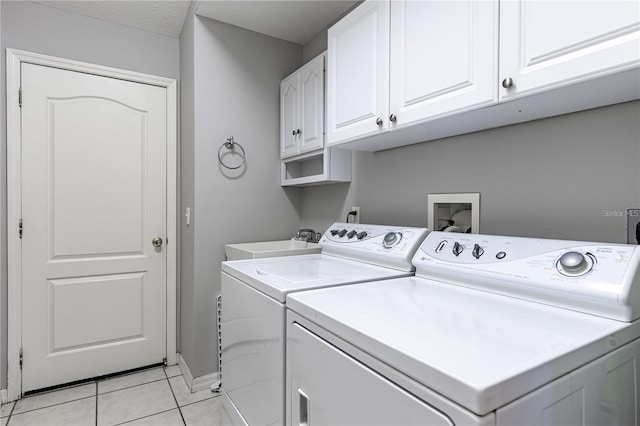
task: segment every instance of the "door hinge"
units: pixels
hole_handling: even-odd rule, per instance
[[[19,352],[19,366],[22,371],[23,365],[23,349],[21,348]]]
[[[19,90],[18,99],[19,103],[19,107],[22,107],[22,90],[20,87]]]
[[[19,238],[22,239],[23,235],[23,220],[21,219],[19,219],[18,232],[19,230]]]

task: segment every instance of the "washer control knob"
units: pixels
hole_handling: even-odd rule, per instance
[[[559,259],[556,266],[559,272],[564,275],[573,276],[579,276],[588,272],[593,265],[593,262],[580,252],[570,251],[563,254]]]
[[[331,235],[334,236],[338,235],[339,231],[335,229],[331,229],[333,230],[330,230]]]
[[[364,239],[367,235],[367,232],[363,231],[357,234],[357,239],[360,240]]]
[[[472,255],[477,259],[479,259],[484,253],[484,249],[480,246],[478,244],[474,244],[474,247],[472,251]]]
[[[453,248],[452,251],[455,256],[459,256],[463,251],[464,250],[464,246],[457,242],[454,242]]]
[[[357,231],[353,230],[351,230],[351,231],[347,233],[347,237],[350,239],[357,235]]]
[[[386,248],[390,248],[398,244],[402,237],[402,233],[390,232],[385,235],[382,245]]]
[[[345,229],[343,229],[339,231],[338,234],[340,238],[344,237],[347,233],[347,230]]]

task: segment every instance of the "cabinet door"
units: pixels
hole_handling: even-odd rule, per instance
[[[500,86],[500,98],[505,99],[517,97],[601,76],[636,67],[640,64],[640,2],[612,0],[602,1],[538,1],[515,0],[500,3],[500,82],[512,78],[513,85],[509,89]]]
[[[303,153],[323,148],[324,146],[324,55],[321,55],[310,62],[301,69],[299,73],[299,96],[301,132],[298,139],[299,147],[299,153]]]
[[[391,124],[392,128],[465,110],[470,110],[497,102],[498,50],[498,0],[467,0],[463,1],[391,1],[390,42],[390,113],[398,118]]]
[[[298,120],[298,73],[296,73],[281,82],[280,109],[280,115],[281,121],[280,126],[281,158],[283,158],[298,154],[298,139],[297,130],[299,129]]]
[[[380,375],[293,322],[288,328],[287,347],[289,360],[288,391],[290,414],[287,424],[294,425],[344,425],[361,426],[402,424],[403,425],[415,425],[451,426],[452,423],[447,416],[417,398]]]
[[[366,1],[359,6],[328,30],[327,83],[327,144],[331,145],[388,130],[388,57],[389,1]],[[379,118],[383,124],[376,124]]]

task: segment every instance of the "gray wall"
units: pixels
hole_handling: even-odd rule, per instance
[[[194,206],[195,176],[195,150],[194,99],[195,95],[194,86],[195,57],[194,32],[194,12],[195,4],[191,2],[182,30],[180,38],[180,69],[181,73],[180,90],[180,192],[180,210],[178,217],[181,223],[179,230],[180,237],[179,280],[179,316],[178,349],[186,359],[193,359],[194,353],[193,340],[194,310],[190,308],[194,303],[194,254],[195,240],[194,227],[186,227],[184,218],[185,206]],[[182,346],[183,341],[191,344]]]
[[[306,188],[302,197],[302,225],[326,229],[334,220],[343,220],[349,206],[360,206],[362,222],[427,226],[427,193],[480,192],[480,232],[490,234],[614,242],[626,243],[626,218],[605,213],[640,207],[640,102],[636,101],[597,109],[374,153],[359,153],[354,156],[353,180],[351,184]]]
[[[187,206],[192,208],[192,220],[190,228],[182,222],[181,329],[180,351],[194,377],[200,377],[217,371],[216,298],[220,291],[220,262],[224,260],[224,245],[230,243],[291,238],[299,227],[300,190],[296,188],[282,189],[279,183],[279,81],[302,65],[302,46],[269,37],[205,18],[188,16],[181,38],[181,51],[183,71],[182,100],[182,218]],[[234,173],[218,165],[217,154],[219,148],[231,134],[246,150],[247,166]]]
[[[179,75],[179,52],[178,39],[138,30],[62,11],[26,1],[11,1],[1,0],[0,5],[1,14],[0,37],[2,50],[0,72],[1,76],[0,87],[1,102],[4,108],[6,102],[5,55],[5,48],[11,48],[81,61],[177,79]],[[7,333],[6,326],[7,322],[6,213],[6,116],[2,113],[1,151],[0,156],[1,202],[0,213],[2,225],[0,244],[2,248],[0,260],[0,312],[2,316],[0,334],[0,358],[2,362],[0,370],[0,385],[4,389],[7,383]]]
[[[427,193],[480,192],[480,232],[490,234],[626,243],[626,218],[605,213],[640,207],[640,101],[627,103],[403,147],[375,153],[353,153],[352,183],[304,188],[303,192],[301,226],[324,230],[335,221],[344,221],[350,206],[361,206],[361,222],[427,227]],[[312,58],[327,48],[326,29],[307,43],[303,49],[303,58]]]

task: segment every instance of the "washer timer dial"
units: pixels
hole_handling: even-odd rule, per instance
[[[576,251],[569,251],[560,256],[556,264],[557,270],[563,275],[573,277],[581,276],[589,272],[592,268],[595,260],[594,256],[588,253],[586,255]]]
[[[390,232],[385,235],[385,236],[382,243],[383,247],[388,248],[390,248],[398,244],[402,238],[402,233],[398,232]]]

